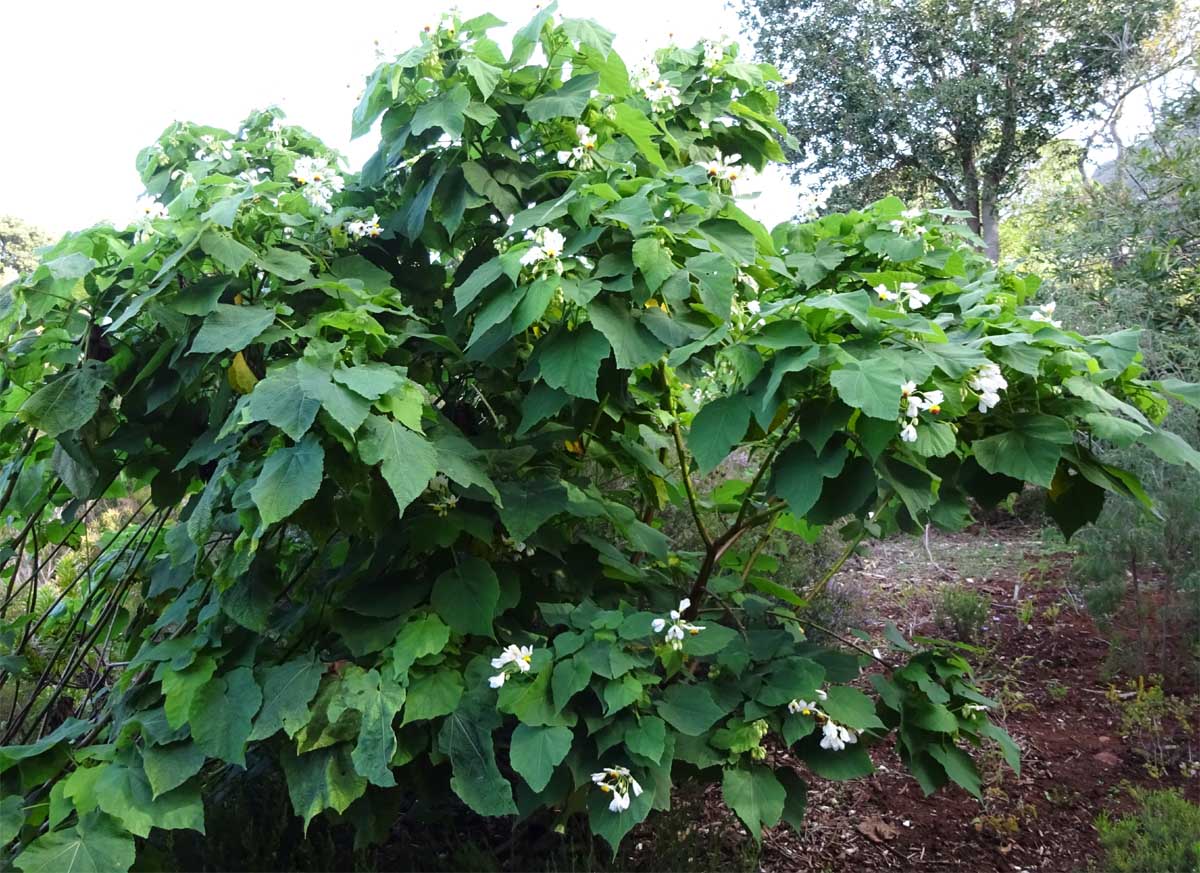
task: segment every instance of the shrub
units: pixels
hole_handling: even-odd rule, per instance
[[[973,642],[978,636],[989,615],[991,608],[990,598],[962,585],[944,587],[940,593],[935,609],[934,620],[940,630],[954,639],[964,642]]]
[[[1133,794],[1138,806],[1134,813],[1114,819],[1104,811],[1095,822],[1103,851],[1102,869],[1114,873],[1145,873],[1149,871],[1179,871],[1183,873],[1195,873],[1200,867],[1200,807],[1184,798],[1178,791],[1168,790],[1145,791],[1135,790]]]
[[[715,784],[756,841],[764,826],[801,820],[807,783],[768,751],[782,743],[816,778],[849,779],[873,772],[867,747],[891,738],[926,792],[953,781],[980,795],[979,775],[963,747],[995,742],[1015,769],[1018,754],[955,646],[918,650],[896,632],[869,694],[851,686],[874,656],[855,642],[809,640],[803,611],[865,537],[969,523],[969,499],[996,502],[1030,482],[1049,487],[1050,514],[1068,533],[1095,517],[1106,494],[1142,499],[1136,478],[1094,454],[1093,441],[1131,432],[1169,460],[1200,466],[1200,455],[1161,426],[1167,395],[1196,400],[1195,385],[1141,380],[1136,343],[1126,334],[1086,337],[1053,324],[1028,302],[1037,282],[999,269],[973,251],[967,229],[889,198],[865,210],[768,231],[740,210],[730,191],[739,174],[783,158],[773,69],[739,61],[732,45],[666,49],[632,79],[598,24],[555,19],[550,5],[516,33],[507,57],[486,35],[495,18],[448,19],[371,76],[352,122],[359,135],[380,121],[381,147],[355,177],[319,142],[271,112],[252,114],[237,132],[178,123],[138,159],[151,199],[137,225],[70,234],[4,299],[3,477],[1,512],[17,532],[4,549],[8,577],[46,542],[73,544],[74,523],[106,499],[149,491],[146,511],[102,544],[47,669],[26,678],[35,691],[0,739],[5,830],[26,873],[84,849],[98,868],[127,870],[152,832],[204,828],[203,793],[256,755],[276,761],[303,834],[317,816],[343,819],[369,844],[395,809],[470,810],[550,832],[584,824],[614,850],[634,825],[669,806],[676,783]],[[806,538],[836,524],[846,547],[802,592],[746,567],[754,540],[773,527]],[[669,505],[688,513],[695,536],[674,538],[661,520]],[[699,483],[733,454],[742,472],[708,490]],[[0,633],[19,657],[32,616]],[[62,711],[66,687],[85,689]]]

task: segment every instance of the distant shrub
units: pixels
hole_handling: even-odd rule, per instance
[[[941,632],[962,642],[971,642],[976,639],[991,609],[991,599],[962,585],[944,588],[935,609],[935,623]]]
[[[1102,812],[1096,823],[1104,853],[1101,869],[1115,873],[1146,873],[1150,871],[1200,871],[1200,807],[1184,798],[1176,790],[1135,791],[1134,795],[1140,805],[1136,813],[1113,820],[1106,812]]]

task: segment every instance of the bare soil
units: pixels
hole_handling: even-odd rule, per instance
[[[893,620],[905,634],[944,635],[933,623],[940,588],[960,583],[992,598],[992,610],[977,644],[985,651],[973,659],[982,690],[1001,701],[1000,720],[1022,749],[1022,770],[1018,778],[993,754],[985,754],[981,766],[986,788],[981,802],[953,784],[926,798],[889,744],[872,750],[878,771],[872,778],[839,784],[810,778],[809,809],[803,834],[784,825],[765,835],[757,869],[764,871],[1084,871],[1094,867],[1099,848],[1093,822],[1101,810],[1119,811],[1129,807],[1128,787],[1180,787],[1191,800],[1200,802],[1200,779],[1184,777],[1177,764],[1200,756],[1195,734],[1175,736],[1173,770],[1160,779],[1151,778],[1135,738],[1121,736],[1119,711],[1107,693],[1123,679],[1109,674],[1109,643],[1065,585],[1073,554],[1064,547],[1044,546],[1038,529],[1015,526],[977,528],[958,534],[931,534],[928,552],[922,539],[898,538],[874,545],[869,555],[843,570],[837,581],[862,595],[879,621],[863,629],[881,634],[884,622]],[[733,841],[742,830],[712,792],[704,804],[706,819],[696,831],[721,830]],[[1166,684],[1171,691],[1193,694],[1195,676],[1182,665]],[[1028,626],[1019,621],[1019,603],[1030,598],[1036,603]],[[628,860],[645,870],[645,856]]]

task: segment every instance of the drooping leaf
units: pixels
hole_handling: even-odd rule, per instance
[[[722,782],[722,791],[725,802],[741,819],[756,842],[761,842],[762,827],[772,827],[778,824],[783,813],[787,793],[769,767],[754,765],[747,768],[730,767],[725,769]]]
[[[514,770],[521,775],[535,792],[541,792],[549,782],[554,770],[566,756],[572,744],[572,732],[566,727],[532,727],[519,723],[513,734],[510,750],[510,761]]]
[[[441,617],[452,629],[461,634],[475,634],[488,637],[493,636],[493,623],[500,594],[499,582],[491,566],[481,558],[468,557],[461,560],[458,566],[443,573],[434,584],[431,603]]]
[[[368,417],[364,433],[359,442],[359,455],[367,464],[379,464],[383,476],[392,491],[401,514],[415,498],[421,494],[436,473],[437,452],[429,441],[391,418],[372,414]]]
[[[308,434],[296,445],[279,449],[268,457],[258,478],[251,490],[251,496],[259,510],[264,527],[288,517],[304,503],[316,495],[320,488],[324,472],[324,450],[319,442],[312,434]]]

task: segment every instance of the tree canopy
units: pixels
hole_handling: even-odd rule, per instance
[[[933,188],[954,208],[969,212],[971,228],[982,235],[993,260],[999,253],[998,208],[1023,167],[1034,160],[1042,146],[1101,99],[1137,55],[1137,47],[1172,5],[1166,0],[1115,0],[1109,4],[1083,0],[897,0],[742,0],[741,18],[756,34],[757,53],[795,81],[785,91],[779,115],[799,142],[794,156],[829,182],[847,184],[851,190],[911,194],[923,184]]]

